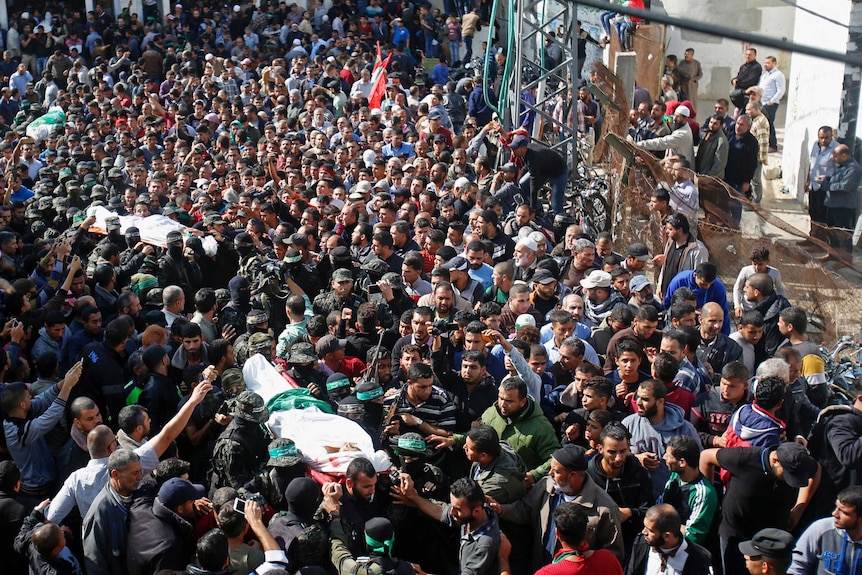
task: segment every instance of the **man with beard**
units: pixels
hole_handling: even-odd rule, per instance
[[[334,311],[341,311],[346,308],[351,310],[352,314],[356,314],[359,306],[362,303],[359,297],[353,294],[354,279],[349,269],[338,269],[333,272],[331,284],[332,290],[321,294],[314,298],[313,305],[313,313],[325,316]]]
[[[673,280],[681,271],[694,269],[703,262],[708,260],[708,252],[705,246],[697,240],[691,229],[689,219],[681,214],[673,213],[665,218],[663,224],[665,233],[667,238],[664,249],[664,253],[653,258],[653,263],[662,266],[658,281],[660,288],[660,294],[667,296],[672,279]],[[671,307],[668,299],[665,308]]]
[[[572,256],[563,268],[562,281],[568,287],[573,288],[577,286],[582,279],[598,268],[595,264],[596,253],[595,244],[587,238],[581,238],[576,240],[572,248]]]
[[[648,473],[631,453],[629,433],[617,420],[606,424],[601,434],[597,448],[600,455],[589,460],[587,472],[597,486],[605,486],[606,491],[619,507],[619,516],[626,555],[630,555],[634,539],[643,527],[643,517],[653,500]]]
[[[526,383],[519,377],[510,377],[500,384],[496,404],[488,408],[482,415],[481,422],[494,428],[500,438],[508,443],[522,459],[528,470],[524,477],[525,484],[528,488],[547,474],[550,467],[549,457],[559,445],[554,429],[540,408],[538,402],[529,396]],[[465,443],[466,435],[456,434],[451,437],[433,436],[428,440],[438,442],[441,448],[454,446],[461,448]]]
[[[685,526],[685,538],[693,543],[703,544],[708,537],[714,516],[718,509],[718,495],[712,483],[699,470],[700,446],[696,440],[686,436],[670,438],[664,458],[671,472],[670,478],[665,486],[661,501],[670,504],[680,512],[681,520]]]
[[[543,317],[547,317],[548,314],[555,310],[560,302],[560,298],[556,295],[557,287],[557,280],[549,269],[537,269],[533,276],[532,283],[533,290],[531,296],[531,300],[536,310]]]
[[[373,255],[372,252],[371,242],[373,234],[373,228],[369,223],[358,222],[351,233],[350,240],[351,244],[350,249],[352,257],[362,263],[363,263]]]
[[[592,328],[597,328],[607,319],[615,308],[627,305],[620,293],[611,288],[611,277],[609,273],[601,270],[594,270],[580,282],[584,295],[585,312],[583,318],[583,323]]]
[[[490,508],[500,515],[501,520],[531,526],[533,534],[531,567],[535,570],[550,562],[558,550],[559,542],[555,536],[555,525],[551,511],[561,504],[574,502],[587,511],[589,527],[586,540],[591,549],[608,549],[622,562],[624,554],[624,547],[618,507],[611,497],[595,483],[587,471],[588,466],[583,448],[572,443],[554,451],[551,460],[549,476],[541,478],[522,500],[503,505],[491,499]]]
[[[651,306],[645,306],[638,309],[631,327],[619,331],[609,340],[604,368],[606,374],[611,372],[615,369],[617,356],[616,345],[623,340],[632,340],[636,342],[641,365],[645,366],[649,365],[647,349],[659,349],[663,333],[658,329],[658,312],[656,308]]]
[[[364,457],[357,457],[348,465],[340,509],[341,526],[348,539],[348,545],[353,555],[357,557],[365,554],[366,547],[363,535],[366,522],[374,518],[385,517],[385,509],[388,498],[388,492],[379,485],[377,474],[372,463]]]
[[[700,441],[695,429],[684,417],[683,409],[671,403],[666,403],[667,389],[663,383],[653,378],[640,383],[636,391],[635,402],[637,412],[625,418],[622,423],[631,433],[632,451],[640,462],[650,473],[652,480],[653,497],[659,498],[670,475],[667,465],[663,458],[665,453],[668,439],[680,435],[686,435]]]
[[[174,354],[170,363],[173,372],[172,375],[175,381],[181,381],[183,373],[186,367],[198,365],[209,365],[209,345],[205,343],[202,337],[202,333],[199,325],[190,322],[182,326],[180,333],[182,340],[182,345]]]
[[[722,116],[715,115],[710,118],[698,149],[695,160],[697,174],[709,175],[718,178],[724,178],[725,169],[728,159],[728,140],[722,129],[724,125]]]
[[[187,306],[193,305],[195,292],[202,286],[202,278],[200,270],[189,247],[184,249],[182,233],[176,230],[167,233],[167,252],[160,261],[158,277],[160,286],[176,285],[182,288],[185,295]],[[190,308],[185,311],[192,311]]]
[[[679,156],[690,161],[695,158],[693,133],[688,121],[691,115],[691,111],[687,106],[681,105],[676,108],[673,118],[672,132],[668,135],[641,141],[636,143],[636,145],[646,150],[654,151],[663,150],[668,150],[671,154]]]
[[[682,522],[676,510],[670,504],[659,504],[650,508],[644,518],[644,529],[635,541],[631,559],[626,571],[626,575],[650,575],[656,573],[678,574],[685,573],[697,573],[708,574],[712,573],[712,559],[710,553],[702,547],[689,541],[682,536],[681,528]]]
[[[498,517],[486,505],[486,498],[479,484],[473,479],[461,478],[452,485],[450,491],[450,503],[441,505],[420,496],[415,487],[413,479],[408,473],[402,473],[400,485],[396,487],[396,497],[415,505],[425,514],[451,527],[459,526],[461,535],[460,540],[459,565],[461,573],[473,575],[488,575],[500,572],[498,561],[501,534]]]
[[[838,494],[832,516],[814,521],[799,538],[794,551],[792,564],[787,572],[796,575],[806,575],[816,573],[849,573],[858,560],[852,558],[859,553],[849,552],[848,547],[856,548],[862,538],[862,486],[848,486]],[[751,542],[740,543],[740,549],[746,556],[746,564],[759,554],[756,549],[750,549],[751,544],[756,542],[762,532],[755,535]],[[793,539],[786,533],[788,542],[792,544]],[[786,557],[791,557],[787,552]]]
[[[516,245],[514,252],[514,281],[521,281],[530,282],[533,278],[538,260],[537,255],[538,247],[535,241],[528,237],[519,239]]]
[[[758,166],[759,145],[756,137],[751,133],[752,121],[751,117],[746,114],[741,114],[736,120],[732,133],[728,139],[728,160],[726,166],[724,180],[737,191],[750,197],[752,186],[751,182]]]

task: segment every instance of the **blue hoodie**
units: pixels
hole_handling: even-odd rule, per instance
[[[729,427],[736,436],[735,440],[729,437],[727,447],[747,446],[756,447],[777,447],[781,441],[781,434],[786,428],[785,423],[754,403],[744,405],[731,416]]]
[[[694,427],[685,419],[683,409],[674,404],[664,403],[665,417],[663,421],[653,426],[647,417],[640,416],[636,413],[628,416],[622,422],[631,434],[631,450],[634,455],[646,452],[654,453],[660,463],[659,467],[655,470],[650,472],[653,486],[653,496],[656,500],[662,494],[666,483],[670,476],[670,471],[663,459],[668,440],[674,436],[685,435],[692,437],[700,446],[700,439]]]

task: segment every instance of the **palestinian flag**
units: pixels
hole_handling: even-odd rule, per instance
[[[390,63],[392,55],[391,52],[384,61],[382,57],[382,52],[379,40],[377,46],[377,54],[372,73],[372,87],[369,99],[369,109],[380,108],[386,90],[387,80],[387,74],[386,70]]]

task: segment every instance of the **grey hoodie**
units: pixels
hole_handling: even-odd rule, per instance
[[[674,404],[664,403],[665,417],[663,421],[653,426],[647,417],[642,417],[636,413],[628,416],[622,422],[631,434],[631,450],[634,455],[646,452],[654,453],[660,463],[659,467],[650,473],[653,485],[653,496],[657,499],[663,492],[664,487],[670,475],[670,471],[663,459],[668,440],[673,437],[683,435],[690,436],[700,444],[700,439],[694,427],[685,419],[683,409]]]

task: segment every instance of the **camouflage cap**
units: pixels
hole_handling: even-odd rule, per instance
[[[287,356],[287,362],[295,364],[304,364],[318,361],[318,357],[312,344],[305,342],[297,342],[292,345],[289,350]]]
[[[268,322],[268,317],[265,311],[258,309],[252,309],[246,316],[246,324],[251,326],[252,325],[258,325],[263,324]]]
[[[237,396],[234,414],[237,418],[256,423],[264,423],[269,417],[269,413],[262,397],[253,391],[245,390]]]
[[[235,395],[237,390],[245,390],[245,383],[243,374],[241,370],[237,368],[229,368],[224,371],[221,376],[222,389],[231,391]]]
[[[374,274],[381,277],[391,271],[388,265],[382,260],[375,257],[368,260],[362,265],[360,269],[369,273],[370,274]]]
[[[392,288],[396,289],[405,290],[405,287],[402,276],[398,274],[393,272],[389,272],[384,275],[382,279],[390,284]]]
[[[261,352],[270,349],[274,338],[267,332],[260,332],[250,335],[248,342],[248,347],[250,352]]]

